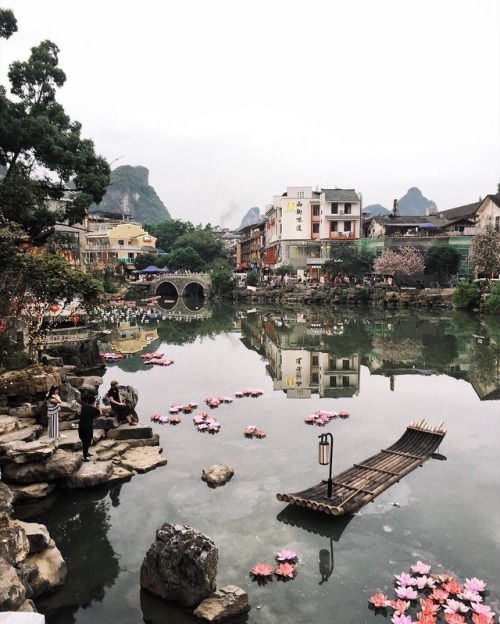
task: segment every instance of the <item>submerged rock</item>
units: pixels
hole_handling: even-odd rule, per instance
[[[214,488],[224,485],[229,481],[230,481],[234,474],[234,470],[229,466],[222,464],[215,464],[203,469],[202,476],[202,480],[206,482],[210,486]]]
[[[206,599],[202,601],[194,611],[195,616],[208,622],[221,622],[247,612],[250,608],[248,600],[248,594],[240,588],[234,585],[228,585],[218,590]]]
[[[156,539],[148,551],[141,567],[140,578],[140,585],[148,591],[166,600],[180,603],[186,606],[193,607],[212,594],[216,588],[216,579],[218,560],[218,551],[213,541],[205,535],[188,526],[165,523],[156,533]]]

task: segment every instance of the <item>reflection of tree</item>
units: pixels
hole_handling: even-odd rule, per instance
[[[172,319],[163,321],[158,326],[158,335],[161,340],[169,344],[181,345],[193,343],[198,338],[213,338],[221,333],[231,331],[233,323],[234,311],[233,307],[221,305],[213,309],[213,313],[211,317],[206,319],[197,319],[189,321],[183,321]]]
[[[364,324],[351,321],[345,324],[342,335],[329,335],[326,333],[322,333],[322,341],[330,354],[334,357],[348,357],[356,353],[360,358],[371,351],[372,347],[371,337]]]
[[[427,368],[433,368],[439,370],[446,367],[458,358],[457,341],[455,335],[442,334],[437,340],[435,335],[427,334],[422,335],[423,351],[423,355]]]
[[[81,608],[86,608],[94,602],[101,602],[105,595],[105,588],[110,587],[114,584],[119,572],[118,558],[110,544],[107,536],[110,526],[108,511],[110,502],[106,498],[109,488],[98,488],[90,492],[70,493],[57,500],[57,514],[51,509],[30,520],[45,524],[60,550],[68,568],[66,582],[55,594],[42,597],[37,603],[37,607],[46,617],[47,624],[63,622],[69,624],[75,621],[74,614]]]
[[[451,321],[456,335],[465,334],[468,338],[473,333],[477,333],[480,326],[480,320],[478,316],[461,310],[454,310],[451,315]]]
[[[495,345],[489,344],[482,344],[472,343],[469,352],[469,374],[471,381],[475,382],[484,387],[492,386],[496,388],[500,387],[500,348]]]
[[[405,338],[399,339],[376,336],[373,340],[373,348],[382,361],[405,364],[413,364],[422,361],[422,344],[413,338]]]

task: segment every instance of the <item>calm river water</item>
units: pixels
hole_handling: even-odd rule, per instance
[[[65,493],[38,506],[18,510],[18,515],[47,525],[68,564],[67,584],[54,595],[37,602],[48,623],[181,624],[195,621],[183,608],[167,605],[139,590],[139,569],[158,527],[165,522],[187,524],[211,537],[219,549],[218,587],[233,583],[248,592],[252,610],[239,622],[271,624],[277,622],[358,624],[389,621],[367,609],[367,599],[378,590],[393,595],[393,578],[419,560],[432,564],[433,572],[450,572],[463,581],[474,576],[485,579],[491,592],[488,601],[499,612],[500,486],[500,318],[479,320],[460,313],[441,314],[321,309],[272,309],[240,310],[191,306],[174,319],[175,310],[160,310],[158,319],[107,318],[111,343],[105,349],[130,352],[123,360],[109,365],[104,378],[103,391],[114,378],[139,390],[139,417],[145,423],[153,412],[167,413],[171,403],[196,401],[202,411],[205,397],[231,396],[250,387],[264,391],[260,398],[240,398],[213,411],[222,428],[215,436],[198,432],[187,414],[178,426],[151,424],[159,436],[168,465],[112,488]],[[276,492],[298,492],[327,477],[328,468],[317,464],[318,435],[328,431],[334,435],[334,474],[396,442],[409,423],[424,418],[433,426],[444,420],[447,432],[438,454],[353,516],[343,520],[296,512],[276,500]],[[250,569],[258,562],[274,563],[275,553],[284,548],[296,551],[299,557],[297,577],[285,583],[275,579],[261,586],[251,578]],[[211,489],[200,479],[203,468],[215,463],[230,464],[236,473],[225,487]],[[317,410],[348,411],[350,418],[333,420],[324,428],[305,424],[304,418]],[[146,366],[139,354],[159,350],[175,363],[167,367]],[[266,439],[246,439],[242,433],[249,424],[267,431]],[[292,398],[292,394],[310,394],[310,398]]]

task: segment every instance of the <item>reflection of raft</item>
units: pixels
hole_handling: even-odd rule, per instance
[[[335,516],[354,513],[413,470],[424,463],[439,446],[446,432],[441,424],[436,427],[431,427],[423,420],[419,423],[410,423],[403,435],[395,444],[347,470],[332,477],[333,490],[331,499],[327,497],[327,480],[323,481],[315,486],[294,494],[277,494],[278,500]]]

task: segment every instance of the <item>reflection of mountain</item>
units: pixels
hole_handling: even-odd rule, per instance
[[[84,492],[70,492],[57,500],[57,515],[50,510],[30,519],[46,525],[52,537],[57,544],[68,566],[68,572],[66,582],[55,594],[42,597],[37,603],[38,610],[46,615],[47,622],[61,622],[70,623],[76,621],[74,614],[81,608],[85,608],[96,602],[101,602],[104,598],[107,588],[112,587],[118,575],[119,569],[118,558],[108,540],[107,534],[110,527],[108,511],[110,503],[106,496],[113,491],[116,495],[117,484],[113,486],[91,489]]]

